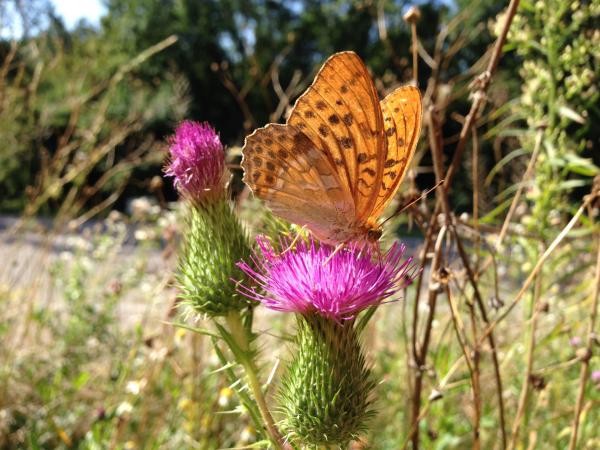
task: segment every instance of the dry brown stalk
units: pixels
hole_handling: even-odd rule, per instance
[[[479,78],[480,82],[468,115],[463,126],[452,163],[446,174],[445,178],[444,190],[448,190],[461,158],[467,140],[468,134],[483,103],[486,91],[499,62],[501,51],[518,5],[519,0],[512,0],[509,5],[505,22],[499,37],[496,42],[487,69]],[[418,449],[419,443],[418,425],[425,412],[420,410],[420,400],[422,385],[422,380],[417,377],[412,396],[412,424],[408,439],[412,441],[413,449]],[[423,359],[418,350],[416,339],[418,328],[418,306],[422,281],[421,275],[417,282],[417,290],[413,312],[413,330],[412,337],[413,357],[416,363]],[[506,447],[506,436],[504,420],[504,413],[502,403],[502,387],[495,345],[492,345],[497,385],[499,393],[501,426],[503,447]],[[433,213],[430,218],[422,255],[426,255],[429,250],[433,233],[433,224],[442,207],[439,199]],[[428,86],[428,94],[433,98],[437,76],[432,85]],[[435,55],[435,60],[440,61],[441,51]],[[478,294],[478,304],[482,310],[483,304]],[[416,376],[419,376],[418,370]]]
[[[505,318],[520,301],[531,285],[546,260],[553,252],[558,245],[562,242],[577,223],[585,210],[600,196],[600,192],[595,192],[584,197],[583,203],[568,223],[545,251],[542,255],[526,280],[518,293],[507,309],[494,321],[490,323],[479,338],[479,345],[483,342],[500,322]],[[464,357],[461,356],[451,365],[449,370],[439,383],[439,388],[445,388],[448,384],[448,382],[460,367]],[[420,418],[424,417],[428,411],[426,411],[428,404],[425,409],[421,411]],[[565,363],[571,365],[572,361]]]
[[[474,410],[473,425],[473,442],[472,449],[481,449],[480,434],[481,406],[481,394],[479,364],[479,349],[470,349],[468,345],[463,324],[455,301],[448,283],[444,285],[446,295],[451,309],[452,319],[456,334],[468,368],[470,376],[473,395]],[[469,304],[470,315],[474,336],[474,342],[477,342],[475,315],[473,305]]]
[[[486,329],[481,338],[485,338],[492,333],[495,327],[503,320],[507,317],[514,308],[522,299],[546,261],[560,243],[564,239],[577,223],[579,219],[588,206],[590,206],[597,196],[592,194],[585,197],[584,201],[575,214],[544,252],[538,260],[536,264],[514,299],[510,304]]]
[[[531,380],[533,372],[534,354],[535,353],[537,321],[540,312],[539,303],[539,299],[541,294],[542,274],[537,274],[535,281],[533,296],[530,307],[529,333],[526,369],[523,378],[521,390],[518,403],[517,412],[513,423],[511,439],[509,447],[511,450],[515,448],[519,437],[520,427],[527,406],[530,390]]]
[[[596,239],[597,253],[595,273],[592,297],[592,303],[588,327],[587,342],[585,356],[581,361],[581,365],[579,381],[579,386],[573,421],[572,432],[569,443],[569,450],[574,450],[576,447],[581,416],[583,408],[584,398],[587,380],[589,375],[589,365],[594,345],[594,333],[597,316],[600,293],[600,233],[596,233]],[[590,221],[592,221],[592,216],[590,213]],[[596,196],[600,194],[596,192]]]
[[[472,287],[479,311],[482,319],[486,325],[489,325],[489,321],[482,296],[480,292],[475,274],[472,268],[467,254],[462,243],[462,240],[456,229],[455,222],[449,218],[452,216],[447,193],[444,189],[440,189],[439,196],[446,220],[453,238],[455,240],[458,252],[462,263],[466,271],[468,280]],[[486,336],[492,352],[492,360],[494,368],[494,374],[496,381],[496,391],[498,400],[500,428],[503,448],[505,448],[507,440],[506,433],[504,403],[502,394],[503,390],[503,386],[497,352],[497,348],[493,334]],[[436,120],[432,110],[430,109],[427,114],[428,129],[430,130],[430,145],[432,152],[436,174],[441,174],[443,170],[442,165],[442,154],[441,137],[439,131],[439,125]],[[477,353],[481,344],[474,334],[474,346],[473,351]],[[478,364],[473,366],[475,374],[474,379],[479,381]],[[473,315],[471,319],[474,319],[474,310],[472,310]],[[475,327],[473,331],[475,334]]]
[[[442,256],[442,244],[447,230],[447,226],[442,226],[437,236],[430,273],[431,280],[430,280],[428,300],[429,309],[425,327],[424,336],[421,345],[417,344],[418,324],[418,304],[419,296],[422,280],[422,275],[419,279],[417,285],[417,293],[414,306],[413,317],[413,356],[416,367],[415,373],[414,388],[412,393],[411,436],[413,450],[419,449],[419,428],[421,404],[421,399],[423,384],[423,375],[429,343],[439,288],[433,288],[433,277],[437,276]],[[429,248],[434,229],[432,216],[424,247],[424,256]],[[436,174],[437,182],[441,182],[442,169],[438,160],[434,155],[434,169]],[[430,140],[438,139],[437,130],[430,126],[429,129]],[[441,200],[441,194],[442,188],[436,194],[436,199],[438,205]],[[427,111],[427,117],[430,121],[433,113],[431,106]],[[435,153],[432,148],[432,153]]]
[[[474,93],[472,105],[463,125],[452,162],[444,178],[444,188],[446,195],[449,190],[451,183],[459,165],[467,140],[469,133],[474,125],[480,109],[484,105],[485,94],[497,67],[502,53],[502,49],[520,0],[511,0],[507,10],[506,18],[499,36],[495,44],[486,70],[477,78],[478,84],[477,89]],[[413,394],[413,402],[411,439],[413,444],[413,449],[418,449],[419,443],[418,423],[423,414],[414,410],[417,405],[420,409],[420,392],[421,384],[416,385]],[[503,447],[506,448],[506,436],[502,395],[502,387],[495,345],[491,345],[497,381],[497,387],[499,395],[499,408]],[[446,202],[446,210],[450,211],[447,201],[438,196],[438,201],[429,222],[430,228],[442,208],[442,202]],[[485,316],[481,296],[477,293],[478,304],[484,318]],[[468,269],[473,285],[476,288],[476,282],[472,270]],[[438,141],[434,131],[432,141]],[[429,243],[426,238],[425,249],[429,248]],[[454,232],[454,236],[458,239],[458,233]],[[463,258],[463,263],[467,262],[467,258]],[[490,334],[483,334],[489,339]],[[413,323],[413,331],[417,328]],[[448,213],[445,220],[449,220]],[[414,305],[415,311],[419,309]],[[432,90],[429,95],[434,95]],[[490,343],[494,341],[492,336]],[[427,237],[431,236],[428,231]],[[419,282],[417,288],[421,287]],[[415,343],[412,348],[416,348]],[[414,318],[417,318],[416,312]],[[415,335],[413,332],[413,340]]]
[[[419,448],[419,430],[418,426],[421,419],[421,396],[423,385],[423,376],[425,372],[426,357],[429,345],[430,338],[439,290],[435,286],[434,278],[439,270],[441,265],[443,245],[442,245],[446,235],[447,228],[442,226],[437,236],[434,248],[434,256],[431,264],[428,301],[429,309],[425,327],[425,333],[420,347],[416,341],[417,327],[413,321],[413,354],[415,366],[414,383],[414,387],[411,400],[412,402],[411,429],[409,433],[409,438],[412,442],[413,450]],[[415,300],[415,309],[418,309],[418,302]],[[418,282],[422,282],[421,276]]]
[[[418,85],[418,53],[419,45],[417,33],[417,29],[416,25],[420,18],[420,12],[418,8],[413,5],[407,12],[404,16],[404,20],[410,24],[411,30],[411,41],[412,63],[412,80],[416,87]]]
[[[477,273],[480,260],[480,243],[479,220],[479,198],[480,194],[479,171],[479,148],[478,135],[475,127],[472,127],[471,131],[472,137],[472,172],[473,194],[473,226],[476,232],[475,241],[475,252],[476,256],[475,269]]]
[[[454,176],[460,164],[460,161],[471,129],[480,110],[485,102],[486,92],[491,82],[492,77],[496,70],[502,53],[502,49],[506,40],[507,34],[519,4],[519,0],[511,0],[507,10],[505,21],[501,30],[500,34],[495,43],[492,55],[486,69],[476,80],[477,88],[473,95],[473,101],[470,109],[465,119],[455,151],[453,159],[444,178],[445,182],[444,187],[448,191]]]
[[[512,219],[521,196],[526,182],[530,177],[535,166],[541,145],[543,135],[543,131],[540,127],[537,132],[535,140],[534,149],[525,172],[523,175],[522,180],[512,201],[495,244],[495,250],[498,251],[508,230],[508,227]]]

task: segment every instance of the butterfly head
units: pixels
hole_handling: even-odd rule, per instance
[[[381,237],[383,233],[383,230],[381,226],[377,224],[372,224],[374,225],[367,225],[366,227],[365,238],[368,242],[373,243],[377,243]]]

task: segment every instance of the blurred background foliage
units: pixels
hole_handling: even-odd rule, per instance
[[[107,203],[122,208],[125,199],[148,190],[153,176],[161,175],[161,144],[182,117],[212,122],[230,147],[242,144],[245,134],[268,121],[283,121],[290,102],[306,88],[320,64],[334,51],[355,50],[372,70],[381,94],[397,85],[411,81],[410,30],[401,18],[410,2],[398,1],[360,1],[186,0],[106,0],[107,12],[97,29],[83,22],[70,31],[44,0],[15,0],[19,8],[9,8],[11,1],[3,1],[2,21],[19,21],[25,32],[16,42],[4,37],[0,42],[0,143],[0,210],[33,213],[55,214],[60,211],[63,196],[71,196],[76,204],[70,215]],[[453,136],[461,129],[459,119],[468,110],[468,81],[480,66],[494,37],[492,23],[503,6],[499,1],[422,2],[418,33],[421,46],[419,68],[420,86],[426,86],[433,70],[426,57],[434,54],[440,32],[449,34],[441,45],[451,53],[434,75],[448,88],[447,116],[456,118],[444,124],[444,135]],[[489,101],[498,106],[518,96],[536,70],[523,61],[549,57],[539,46],[535,30],[542,30],[542,23],[527,28],[531,33],[523,37],[531,46],[515,40],[510,45],[521,49],[505,56]],[[599,117],[595,96],[571,92],[569,101],[555,107],[556,111],[571,111],[566,117],[578,138],[577,150],[585,157],[594,154],[590,144],[598,140],[589,124]],[[502,108],[481,127],[500,139],[493,148],[482,149],[483,163],[491,167],[516,146],[497,125],[503,125],[513,111]],[[594,61],[585,61],[595,53],[574,49],[572,53],[580,68],[588,67],[583,83],[593,84],[598,50]],[[582,13],[568,26],[588,29],[591,34],[594,12]],[[523,108],[510,119],[514,128],[523,127],[529,115]],[[471,200],[458,181],[459,207],[466,208]],[[581,76],[569,74],[570,67],[560,68],[571,81],[571,91]],[[444,150],[451,156],[455,139],[449,138]],[[433,182],[431,173],[418,179],[423,186]],[[562,27],[562,18],[556,17],[558,27]],[[173,198],[173,192],[166,188],[168,198]],[[564,14],[578,9],[572,5]]]

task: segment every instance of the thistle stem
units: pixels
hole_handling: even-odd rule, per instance
[[[259,411],[263,420],[268,437],[275,449],[280,450],[285,450],[290,448],[284,444],[284,440],[276,426],[267,405],[258,376],[258,370],[254,361],[251,356],[250,341],[246,329],[243,324],[239,311],[233,311],[226,316],[226,323],[233,338],[241,351],[241,353],[238,357],[238,361],[243,367],[251,390],[258,406]]]

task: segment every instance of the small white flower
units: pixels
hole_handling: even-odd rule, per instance
[[[255,441],[256,439],[256,432],[254,428],[250,426],[246,426],[242,431],[240,435],[240,440],[244,443],[250,443]]]
[[[230,387],[225,387],[220,390],[219,394],[218,401],[219,406],[223,407],[227,407],[230,403],[233,395],[233,391]]]
[[[127,392],[132,394],[134,395],[138,395],[140,391],[140,387],[138,382],[135,381],[131,381],[127,383],[126,390]]]
[[[129,414],[133,411],[133,406],[128,402],[121,402],[116,409],[115,414],[119,417]]]
[[[167,347],[162,347],[160,348],[152,351],[149,355],[150,360],[155,361],[163,361],[167,355],[168,351]]]
[[[136,240],[141,241],[147,240],[149,236],[147,231],[143,229],[138,229],[134,231],[134,236]]]

